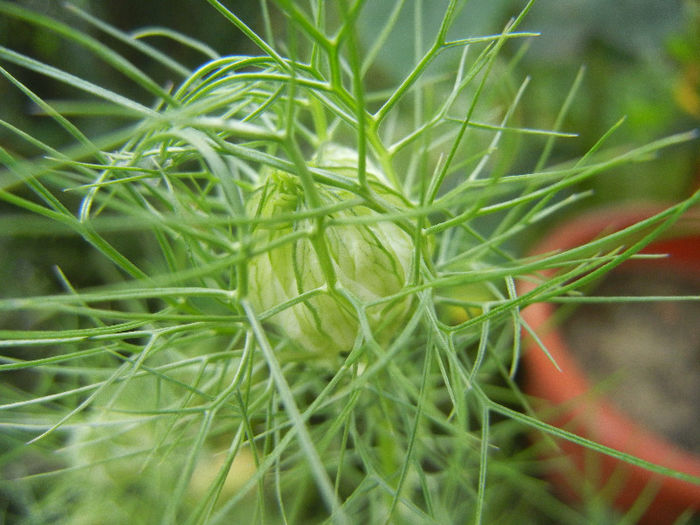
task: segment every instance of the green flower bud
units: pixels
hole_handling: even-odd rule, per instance
[[[396,294],[402,290],[409,278],[414,246],[409,234],[393,222],[381,219],[380,214],[366,206],[359,205],[329,214],[328,219],[376,216],[377,222],[327,225],[315,246],[310,235],[286,242],[252,258],[248,265],[249,300],[259,314],[298,298],[303,293],[317,291],[313,295],[274,314],[268,321],[306,351],[327,356],[351,350],[360,331],[357,311],[344,296],[335,291],[341,288],[364,304]],[[249,204],[249,214],[258,219],[267,219],[304,210],[303,189],[297,176],[275,170],[270,173]],[[407,297],[369,307],[364,310],[373,336],[382,343],[392,338],[410,311],[411,299]],[[288,222],[259,222],[252,231],[257,245],[273,242],[295,232],[313,232],[317,219],[293,219]],[[329,145],[313,162],[315,166],[348,177],[356,177],[357,155],[353,150]],[[384,176],[376,166],[368,162],[366,170],[368,179],[374,191],[393,204],[399,200],[384,184]],[[338,204],[357,197],[350,192],[325,185],[316,185],[323,206]],[[329,265],[335,280],[335,290],[327,280]],[[318,249],[318,242],[323,243],[322,249]]]

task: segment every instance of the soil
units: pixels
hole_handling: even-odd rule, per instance
[[[600,387],[603,393],[632,418],[689,451],[700,454],[700,301],[644,301],[640,302],[581,304],[563,324],[563,330],[581,366]],[[641,296],[700,295],[700,279],[692,280],[672,273],[667,269],[656,271],[636,270],[618,270],[610,275],[588,295],[603,296]]]

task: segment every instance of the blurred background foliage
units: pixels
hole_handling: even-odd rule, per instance
[[[581,154],[581,148],[588,148],[623,115],[627,120],[617,134],[616,144],[634,143],[639,144],[662,136],[697,127],[700,122],[700,85],[698,75],[700,64],[700,3],[696,0],[626,0],[611,2],[605,0],[563,1],[536,4],[527,22],[528,27],[542,32],[542,36],[535,40],[523,63],[523,69],[538,80],[533,102],[526,108],[532,112],[528,121],[542,126],[551,118],[552,100],[560,97],[570,83],[575,69],[581,65],[586,68],[584,84],[573,106],[566,128],[580,134],[580,140],[560,143],[562,155],[569,157]],[[667,201],[684,197],[698,185],[698,144],[694,142],[666,154],[653,162],[625,167],[611,177],[595,179],[596,201],[608,201],[648,199]],[[545,119],[537,124],[538,117]]]
[[[579,69],[585,67],[584,80],[562,128],[579,134],[579,138],[559,141],[554,160],[564,161],[582,155],[623,116],[627,117],[611,145],[640,144],[668,134],[697,127],[700,122],[700,0],[538,0],[520,29],[542,33],[526,43],[527,51],[515,45],[505,49],[513,55],[523,52],[511,74],[517,86],[527,74],[533,80],[520,107],[520,122],[529,127],[550,128]],[[257,50],[204,0],[123,0],[116,2],[73,0],[73,4],[125,31],[156,25],[174,29],[206,43],[221,54],[257,54]],[[677,200],[694,188],[700,175],[697,142],[670,151],[657,161],[628,167],[596,181],[594,202],[627,199]],[[144,103],[152,103],[151,97],[117,72],[101,65],[94,56],[53,32],[13,19],[0,18],[0,44],[117,90]],[[445,2],[406,2],[399,19],[399,24],[379,54],[372,81],[392,86],[408,71],[418,55],[425,50],[440,21]],[[505,0],[496,2],[466,1],[452,31],[458,36],[496,33],[526,3],[521,0]],[[0,84],[0,117],[41,139],[60,144],[63,136],[47,118],[34,116],[26,97],[4,80]],[[19,4],[81,29],[103,40],[108,39],[54,0],[17,0]],[[393,2],[366,2],[359,31],[366,48],[370,47],[393,7]],[[78,98],[79,94],[53,80],[7,66],[12,73],[48,100]],[[147,58],[115,42],[114,47],[164,86],[171,80],[165,70],[154,66]],[[260,29],[260,2],[256,0],[223,2],[251,26]],[[202,55],[157,37],[148,41],[158,44],[193,69],[202,62]],[[90,135],[118,125],[118,119],[103,118],[86,120],[82,125]],[[409,45],[418,5],[424,45]],[[0,131],[0,145],[11,151],[24,148],[4,129]],[[457,55],[447,55],[434,69],[454,67]],[[532,160],[524,150],[515,168],[526,169]],[[279,17],[273,31],[284,33],[286,21]]]

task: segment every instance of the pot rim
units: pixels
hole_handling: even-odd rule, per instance
[[[577,363],[563,336],[550,321],[555,309],[555,304],[542,302],[529,304],[521,312],[523,319],[540,338],[543,344],[562,371],[558,371],[544,352],[532,338],[524,345],[523,362],[525,370],[525,393],[546,400],[557,406],[573,406],[549,421],[556,426],[573,425],[574,432],[611,448],[625,452],[660,466],[700,477],[700,455],[683,449],[624,414],[603,396],[592,396],[593,386]],[[602,235],[623,229],[664,210],[661,206],[639,204],[589,211],[556,227],[532,250],[531,254],[540,254],[577,247]],[[700,486],[671,476],[661,476],[648,470],[604,455],[605,468],[610,471],[622,468],[628,473],[631,483],[641,490],[651,482],[659,483],[659,489],[650,508],[657,506],[700,507]],[[650,263],[700,275],[700,210],[695,209],[683,215],[676,224],[648,246],[644,251],[658,253],[654,247],[668,249],[690,239],[696,239],[687,255],[641,261],[626,261],[621,267]],[[622,490],[618,504],[629,506],[636,500],[635,490]],[[536,287],[534,282],[520,279],[518,283],[518,295],[522,296]],[[555,269],[539,272],[543,276],[554,275]],[[582,450],[568,452],[578,454],[589,452]]]

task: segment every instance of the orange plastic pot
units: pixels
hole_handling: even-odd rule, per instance
[[[700,477],[700,457],[682,449],[634,421],[593,390],[593,385],[579,366],[565,338],[552,321],[555,305],[548,303],[535,303],[523,309],[522,317],[536,333],[561,369],[557,369],[538,345],[525,335],[526,346],[523,358],[524,391],[542,402],[543,413],[557,414],[546,421],[598,443],[674,470]],[[614,505],[624,511],[636,502],[642,493],[655,494],[640,523],[650,524],[673,523],[676,518],[689,509],[700,510],[700,485],[655,473],[604,454],[598,454],[563,439],[559,449],[569,457],[581,477],[594,459],[598,474],[593,482],[599,489],[614,476],[616,486]],[[575,247],[608,233],[620,230],[652,215],[661,210],[641,207],[600,211],[587,214],[556,229],[537,246],[533,253],[543,253]],[[666,253],[669,257],[661,259],[631,260],[623,263],[622,267],[641,264],[680,274],[700,275],[700,214],[687,214],[660,238],[646,248],[645,253]],[[571,484],[563,470],[552,470],[550,479],[569,497],[580,497],[580,489]],[[522,280],[519,285],[519,295],[534,289],[535,283]]]

